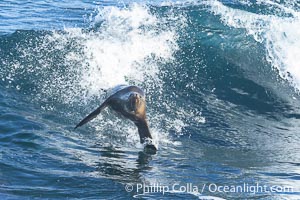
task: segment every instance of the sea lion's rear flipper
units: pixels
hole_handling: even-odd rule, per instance
[[[81,126],[95,118],[106,106],[107,108],[108,103],[110,99],[109,97],[108,99],[107,99],[95,110],[86,117],[78,124],[76,126],[74,129],[75,129]]]

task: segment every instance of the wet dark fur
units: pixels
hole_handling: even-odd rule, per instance
[[[112,109],[134,122],[134,124],[138,127],[138,131],[140,138],[140,143],[145,143],[147,138],[152,139],[152,138],[146,118],[146,107],[145,94],[141,89],[136,86],[129,86],[122,89],[113,94],[104,101],[99,107],[80,122],[75,128],[79,127],[83,125],[96,117],[105,107],[110,106]],[[148,147],[156,149],[154,145],[150,144]]]

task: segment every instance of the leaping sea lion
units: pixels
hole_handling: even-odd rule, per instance
[[[152,144],[152,138],[146,118],[146,107],[145,94],[142,89],[136,86],[118,85],[111,90],[111,94],[108,97],[98,108],[83,119],[80,123],[76,125],[75,129],[83,125],[96,117],[102,110],[108,106],[125,117],[129,119],[134,122],[137,127],[140,138],[140,141],[143,145],[146,141],[146,146],[144,147],[148,150],[155,151],[158,149]]]

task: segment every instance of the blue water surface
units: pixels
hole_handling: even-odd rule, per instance
[[[298,51],[298,33],[291,28],[299,28],[299,2],[213,1],[157,1],[153,2],[135,1],[28,1],[6,0],[0,2],[0,183],[0,199],[300,199],[300,124],[299,88],[297,70],[292,70],[300,63],[292,53]],[[151,131],[158,146],[158,152],[153,155],[144,151],[139,141],[136,126],[107,109],[88,125],[72,130],[78,122],[102,103],[106,97],[105,90],[114,84],[136,84],[145,90],[147,101],[147,115]]]

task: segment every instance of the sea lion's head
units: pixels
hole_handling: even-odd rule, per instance
[[[128,108],[130,112],[139,113],[145,113],[145,101],[144,97],[139,94],[140,93],[133,92],[129,95],[128,100]]]

